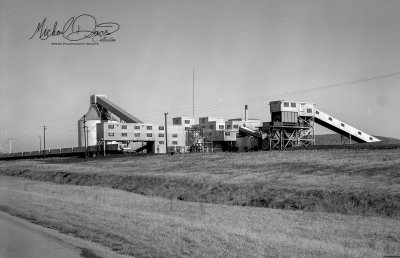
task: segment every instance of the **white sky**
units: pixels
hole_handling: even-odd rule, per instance
[[[77,146],[77,120],[88,110],[90,94],[106,94],[108,98],[145,122],[163,124],[164,112],[169,112],[170,116],[192,116],[192,70],[195,66],[196,116],[220,116],[226,119],[244,116],[244,105],[248,103],[250,117],[269,121],[269,100],[284,99],[317,103],[318,108],[370,134],[400,138],[400,100],[399,75],[296,94],[284,94],[333,84],[362,80],[382,75],[400,72],[400,0],[375,1],[283,0],[261,1],[216,0],[212,1],[162,0],[158,1],[36,0],[32,1],[1,0],[0,7],[0,145],[8,150],[7,138],[13,137],[13,151],[36,150],[39,146],[39,134],[43,133],[41,126],[47,125],[46,146],[50,148]],[[39,23],[46,17],[50,28],[57,20],[60,28],[69,18],[85,13],[91,14],[100,22],[117,22],[121,28],[113,35],[116,41],[102,43],[98,46],[52,46],[50,42],[67,42],[58,37],[41,40],[36,37],[29,39]],[[325,129],[318,128],[317,133],[328,133]]]

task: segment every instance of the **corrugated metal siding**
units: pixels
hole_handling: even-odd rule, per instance
[[[296,112],[287,112],[285,111],[280,113],[282,113],[282,122],[291,123],[297,123],[298,119],[298,113]]]
[[[272,121],[276,122],[291,123],[297,123],[298,121],[298,113],[296,112],[282,111],[284,112],[274,112],[272,115]]]

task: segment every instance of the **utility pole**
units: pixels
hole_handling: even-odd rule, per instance
[[[165,141],[166,151],[167,155],[169,153],[168,150],[168,136],[167,132],[168,134],[167,127],[167,117],[168,113],[164,113],[165,117]]]
[[[43,126],[44,132],[44,140],[43,153],[43,157],[45,157],[46,149],[46,144],[45,146],[46,140],[45,142],[46,137],[45,139],[46,126]]]
[[[42,136],[38,135],[39,139],[39,155],[41,152],[41,137]]]
[[[193,88],[193,93],[192,91],[193,95],[192,97],[193,99],[193,118],[195,118],[195,110],[194,112],[195,108],[194,109],[195,101],[195,96],[194,98],[195,94],[195,74],[194,65],[193,68],[193,86],[192,84]]]
[[[87,146],[87,157],[89,157],[90,151],[89,141],[89,137],[88,133],[89,131],[89,127],[87,126],[86,132]]]
[[[12,151],[12,138],[9,138],[9,152],[11,155]]]
[[[85,152],[85,161],[87,161],[87,148],[86,133],[86,115],[83,116],[84,120],[83,122],[84,126],[83,125],[84,132],[84,136]]]

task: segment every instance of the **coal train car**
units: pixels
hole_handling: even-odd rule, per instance
[[[85,147],[72,147],[70,148],[52,149],[48,150],[36,151],[25,152],[7,153],[0,153],[0,160],[24,159],[40,158],[47,157],[85,157]],[[89,156],[93,156],[95,154],[100,155],[104,153],[102,146],[95,145],[97,146],[88,146],[87,148]],[[122,150],[120,149],[118,144],[110,144],[106,146],[106,154],[115,154],[122,153]]]

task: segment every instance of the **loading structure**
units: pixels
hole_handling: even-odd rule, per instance
[[[86,138],[87,144],[89,146],[96,146],[99,152],[106,150],[106,144],[118,143],[121,149],[129,144],[130,140],[125,137],[126,132],[124,131],[118,138],[116,133],[105,130],[103,128],[127,128],[128,124],[143,124],[142,121],[114,103],[105,96],[107,95],[99,95],[95,94],[90,96],[90,105],[88,113],[78,121],[79,133],[79,146],[83,148],[83,139]],[[144,142],[141,150],[152,148],[154,140],[153,137],[137,138],[135,140]],[[83,125],[85,121],[86,126]],[[110,137],[115,135],[117,137]],[[85,133],[87,137],[84,137]]]
[[[368,142],[376,142],[381,140],[353,127],[317,109],[313,103],[287,101],[283,100],[279,100],[270,102],[271,122],[265,122],[261,128],[263,141],[263,149],[268,150],[289,148],[294,147],[309,146],[315,144],[315,135],[314,128],[316,123],[333,131],[341,135],[344,143],[348,140],[360,143]]]
[[[91,106],[95,107],[102,121],[108,121],[112,120],[112,114],[116,116],[122,121],[126,123],[143,123],[142,121],[120,107],[108,99],[107,99],[105,95],[94,95],[90,96],[90,102]]]

